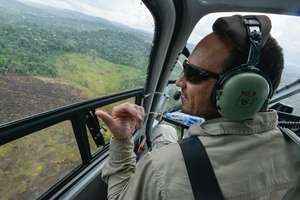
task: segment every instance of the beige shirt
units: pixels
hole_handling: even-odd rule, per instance
[[[240,200],[244,199],[251,200],[276,200],[282,199],[287,192],[295,185],[300,169],[300,148],[293,143],[287,142],[280,131],[277,127],[277,115],[274,111],[258,113],[253,120],[247,120],[243,122],[232,122],[222,118],[207,121],[200,125],[193,125],[189,130],[191,135],[198,135],[205,147],[210,159],[223,194],[225,199],[236,200]],[[177,143],[170,144],[148,153],[136,164],[135,160],[136,158],[133,152],[133,144],[131,139],[119,141],[111,139],[110,155],[102,174],[103,178],[108,184],[108,200],[179,200],[192,200],[194,199],[180,147]],[[205,187],[205,181],[202,186]]]

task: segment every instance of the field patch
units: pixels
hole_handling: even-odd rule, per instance
[[[144,83],[145,79],[145,72],[141,69],[124,65],[116,64],[112,63],[97,56],[93,56],[80,54],[70,53],[66,53],[56,59],[55,66],[57,67],[58,75],[58,79],[69,82],[72,85],[80,89],[81,91],[81,97],[86,98],[90,98],[97,97],[114,93],[119,92],[123,90],[132,88],[137,87],[142,87]]]

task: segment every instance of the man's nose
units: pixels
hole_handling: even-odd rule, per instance
[[[185,81],[185,79],[183,75],[180,75],[176,80],[176,86],[179,87],[184,87]]]

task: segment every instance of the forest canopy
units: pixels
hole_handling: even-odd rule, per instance
[[[41,12],[30,8],[30,12],[41,17],[32,16],[25,11],[17,16],[15,15],[8,19],[6,13],[11,11],[0,8],[0,73],[14,73],[36,75],[51,77],[57,76],[57,70],[54,64],[55,57],[64,53],[78,53],[87,55],[98,56],[116,64],[121,64],[139,68],[145,68],[147,64],[150,50],[150,39],[138,33],[125,31],[120,27],[111,25],[108,29],[107,21],[105,23],[99,18],[85,18],[79,14],[75,21],[68,12],[61,16],[55,16],[55,23],[51,22],[53,15]]]

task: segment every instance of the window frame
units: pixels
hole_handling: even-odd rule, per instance
[[[42,193],[38,199],[48,199],[57,193],[62,188],[67,185],[71,186],[71,182],[77,181],[80,179],[79,174],[85,170],[93,166],[91,163],[101,157],[109,149],[109,144],[104,145],[104,148],[92,155],[87,133],[85,115],[89,112],[101,107],[107,105],[120,101],[135,97],[135,103],[141,106],[144,93],[144,88],[138,88],[119,93],[86,101],[69,105],[36,115],[6,124],[0,125],[0,146],[29,135],[34,134],[38,131],[52,126],[65,121],[71,121],[73,131],[80,154],[82,163],[78,166],[77,166],[55,184],[49,188],[46,192]]]

